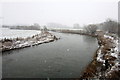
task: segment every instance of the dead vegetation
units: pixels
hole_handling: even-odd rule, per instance
[[[117,49],[117,41],[116,43],[117,39],[115,37],[107,36],[99,36],[98,34],[98,42],[100,46],[96,53],[95,54],[95,55],[92,62],[87,66],[82,75],[80,79],[97,78],[101,79],[102,78],[107,78],[105,79],[110,78],[120,78],[120,61],[119,56],[120,54]]]

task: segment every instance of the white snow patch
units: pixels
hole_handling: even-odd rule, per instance
[[[109,38],[113,40],[114,38],[108,35],[104,35],[105,38]]]
[[[30,45],[28,44],[30,43],[27,42],[19,44],[19,47],[22,47]]]
[[[40,34],[42,32],[38,30],[18,30],[5,28],[0,28],[1,30],[0,35],[0,39],[9,38],[7,39],[20,37],[23,38],[32,37],[33,35]]]
[[[104,61],[102,57],[103,57],[103,54],[101,54],[101,50],[100,49],[97,57],[97,61],[105,63],[105,59]]]
[[[116,53],[111,53],[111,56],[118,58],[118,54]]]
[[[115,53],[116,52],[118,51],[118,47],[117,45],[114,49]]]

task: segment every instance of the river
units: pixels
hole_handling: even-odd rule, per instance
[[[47,43],[32,47],[12,51],[4,52],[4,54],[2,57],[2,77],[5,78],[79,78],[82,72],[90,61],[92,61],[93,56],[98,47],[97,40],[93,37],[86,36],[75,34],[56,33],[52,33],[59,37],[62,38],[58,40],[53,42]]]

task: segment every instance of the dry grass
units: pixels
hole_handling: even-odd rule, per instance
[[[111,66],[115,65],[114,60],[116,60],[116,57],[114,57],[110,55],[108,55],[112,47],[113,48],[115,46],[112,40],[112,39],[101,37],[103,36],[98,36],[98,42],[100,46],[96,52],[93,58],[93,61],[87,66],[82,75],[80,78],[81,79],[96,78],[120,78],[120,71],[114,71],[106,76],[104,74],[100,74],[103,76],[100,77],[99,73],[103,73],[111,67],[109,66]],[[101,54],[103,54],[103,56],[104,60],[108,60],[109,61],[108,64],[110,65],[105,66],[104,67],[102,62],[98,62],[96,59],[98,55],[96,55],[100,52],[98,51],[101,50]]]

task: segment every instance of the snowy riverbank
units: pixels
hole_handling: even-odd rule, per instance
[[[42,32],[44,33],[40,33],[32,36],[33,37],[22,38],[18,38],[8,39],[4,39],[0,41],[0,49],[2,52],[5,51],[17,49],[28,47],[31,47],[39,44],[51,42],[58,39],[57,37],[56,39],[56,36],[48,32]]]
[[[64,33],[70,33],[77,34],[86,35],[90,36],[97,37],[99,46],[98,50],[96,52],[94,57],[92,61],[86,68],[84,71],[82,77],[81,75],[81,79],[86,78],[120,78],[119,73],[120,75],[120,52],[118,48],[119,48],[118,44],[120,43],[118,40],[119,40],[117,36],[118,35],[107,33],[102,32],[104,31],[97,31],[95,35],[88,34],[81,30],[80,32],[80,30],[76,31],[72,30],[54,30],[57,31]]]
[[[104,35],[98,35],[98,38],[97,36],[99,46],[98,50],[97,50],[93,60],[87,67],[83,73],[84,74],[80,77],[83,78],[120,78],[119,73],[120,75],[120,53],[118,49],[118,45],[119,41],[118,42],[118,37],[112,35],[106,34]]]

